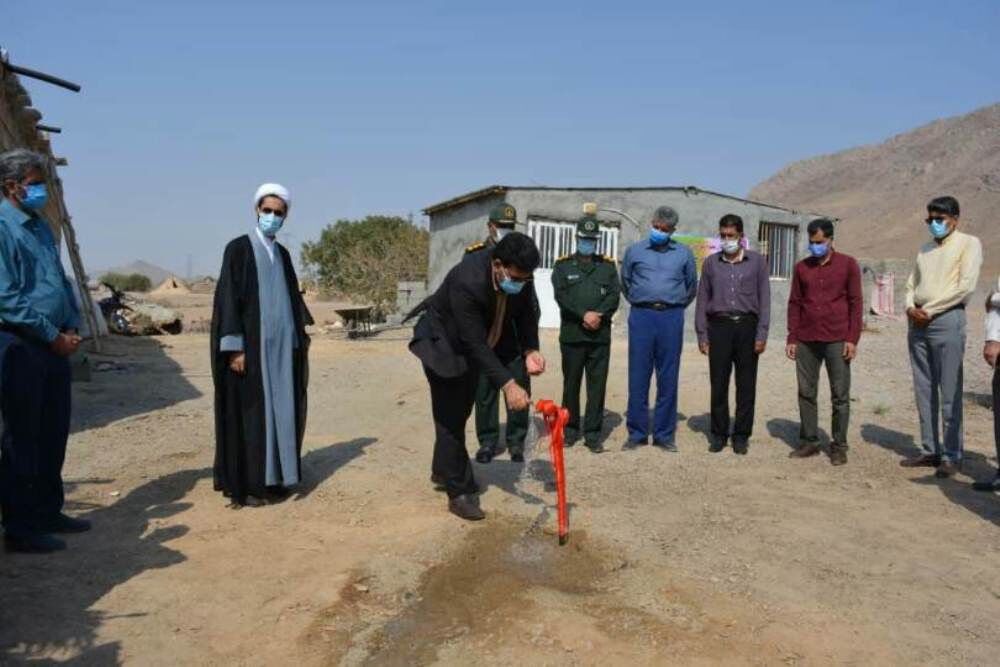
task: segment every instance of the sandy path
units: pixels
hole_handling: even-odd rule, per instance
[[[616,339],[608,399],[611,452],[597,457],[578,447],[567,452],[573,532],[568,547],[555,547],[547,465],[537,461],[518,485],[518,468],[503,457],[477,469],[490,519],[472,526],[450,516],[428,482],[431,432],[425,380],[398,334],[368,341],[315,340],[303,494],[279,506],[231,511],[211,488],[212,432],[211,381],[205,361],[206,336],[114,341],[118,370],[96,373],[94,383],[76,386],[76,415],[67,470],[71,511],[94,519],[96,531],[70,539],[70,551],[46,558],[0,555],[0,661],[74,658],[90,664],[387,664],[466,663],[474,656],[483,664],[650,664],[672,659],[685,664],[996,664],[1000,610],[1000,498],[969,492],[967,475],[945,482],[897,466],[917,431],[901,323],[866,335],[855,370],[850,465],[834,469],[823,456],[801,462],[786,459],[797,425],[793,367],[774,345],[762,362],[756,431],[749,457],[706,453],[708,363],[689,345],[682,366],[680,454],[619,450],[624,437],[626,341]],[[967,473],[984,474],[994,465],[990,412],[978,403],[989,390],[974,323],[967,376]],[[554,334],[545,336],[551,371],[535,385],[535,396],[559,398],[560,375]]]

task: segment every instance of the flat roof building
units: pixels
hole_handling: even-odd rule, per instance
[[[807,242],[805,226],[820,214],[799,211],[692,187],[553,187],[492,185],[428,207],[423,212],[429,217],[431,235],[428,274],[428,290],[435,290],[450,268],[460,260],[466,247],[486,237],[489,210],[505,201],[516,208],[518,217],[516,229],[534,238],[542,256],[542,263],[534,278],[542,311],[541,326],[558,327],[559,317],[550,282],[551,270],[558,257],[575,252],[575,223],[583,214],[585,204],[593,204],[602,230],[599,252],[620,260],[628,246],[647,235],[652,214],[658,206],[668,205],[679,213],[677,239],[691,246],[699,260],[717,249],[718,220],[725,214],[737,214],[743,219],[750,247],[767,255],[771,269],[774,310],[772,330],[784,331],[784,316],[788,285],[795,262],[805,254]]]

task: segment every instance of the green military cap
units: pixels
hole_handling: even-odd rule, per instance
[[[600,237],[599,223],[594,216],[587,215],[580,219],[577,224],[576,232],[578,237],[592,239],[596,239]]]
[[[507,203],[503,203],[495,207],[490,211],[489,218],[489,222],[498,225],[508,225],[512,226],[516,224],[516,209]]]

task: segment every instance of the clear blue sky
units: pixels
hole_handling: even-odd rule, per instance
[[[877,141],[937,118],[963,113],[1000,100],[1000,4],[995,0],[944,3],[921,0],[814,2],[465,2],[175,1],[166,2],[50,0],[42,5],[11,1],[0,28],[0,41],[15,62],[80,82],[80,95],[24,80],[46,122],[65,129],[52,143],[71,163],[62,172],[87,265],[94,270],[141,257],[183,274],[190,254],[196,273],[216,272],[224,242],[251,227],[251,194],[261,181],[286,183],[295,198],[288,226],[294,248],[337,218],[379,213],[406,215],[434,202],[493,183],[561,185],[694,185],[740,195],[789,161]]]

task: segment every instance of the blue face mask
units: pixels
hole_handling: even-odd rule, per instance
[[[816,258],[820,258],[826,255],[828,251],[829,247],[828,243],[825,242],[821,243],[809,243],[809,250],[812,256]]]
[[[929,223],[928,227],[931,234],[935,239],[941,239],[945,237],[949,234],[948,224],[944,219],[935,218]]]
[[[505,274],[499,283],[500,290],[509,295],[515,295],[520,293],[525,285],[525,281],[517,281],[512,279]]]
[[[655,228],[652,228],[649,233],[649,239],[653,245],[662,245],[667,243],[670,239],[672,234]]]
[[[283,226],[284,218],[275,214],[276,213],[265,214],[261,213],[258,217],[258,227],[265,236],[274,237]]]
[[[577,253],[584,256],[591,256],[595,254],[597,249],[597,241],[593,239],[577,239]]]
[[[25,185],[25,194],[21,200],[22,207],[32,210],[38,210],[44,207],[48,199],[47,185],[44,183]]]

